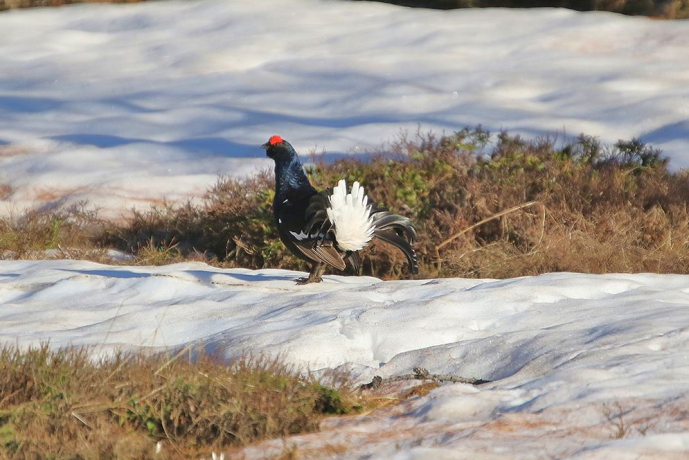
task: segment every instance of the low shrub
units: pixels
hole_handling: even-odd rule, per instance
[[[105,254],[103,249],[95,241],[101,233],[105,223],[98,218],[96,210],[88,210],[85,202],[65,207],[59,207],[52,209],[39,209],[29,210],[0,219],[0,259],[70,258],[86,258],[96,260],[102,260]]]
[[[22,459],[27,458],[196,458],[227,447],[245,445],[254,441],[316,430],[321,419],[328,414],[350,413],[358,410],[357,399],[348,389],[345,375],[328,382],[340,382],[334,388],[301,374],[277,359],[253,358],[240,359],[228,365],[205,356],[196,356],[192,363],[182,351],[175,356],[120,353],[108,358],[92,360],[93,349],[84,348],[55,351],[45,345],[22,351],[13,346],[0,349],[0,458]],[[159,440],[164,448],[156,456],[156,444]]]
[[[671,172],[662,153],[636,139],[605,147],[593,137],[582,136],[569,144],[546,139],[528,141],[502,133],[495,136],[479,128],[439,137],[429,134],[404,135],[384,151],[367,158],[352,156],[330,163],[317,160],[306,169],[313,183],[319,189],[331,186],[341,179],[360,180],[373,200],[413,219],[419,230],[418,250],[422,276],[513,277],[555,271],[574,271],[591,273],[644,271],[686,273],[689,268],[689,216],[687,212],[689,177],[686,172]],[[303,263],[293,258],[279,241],[271,212],[273,183],[269,172],[244,180],[223,178],[206,194],[205,206],[157,209],[136,216],[130,223],[112,232],[106,240],[134,253],[143,245],[175,243],[182,254],[202,254],[223,266],[304,268]],[[362,273],[387,278],[406,277],[403,256],[381,243],[364,252]],[[519,208],[496,219],[490,217],[513,208]]]
[[[540,8],[547,7],[566,8],[579,11],[606,11],[630,15],[641,15],[671,19],[683,19],[689,17],[689,0],[683,0],[374,0],[381,2],[416,8],[426,8],[448,10],[466,8]]]
[[[529,141],[503,133],[492,135],[478,127],[439,137],[427,132],[400,136],[394,143],[369,156],[351,156],[327,163],[315,157],[306,170],[316,188],[325,189],[344,177],[349,183],[360,180],[372,200],[412,219],[418,228],[419,277],[513,277],[557,271],[596,273],[623,272],[689,273],[689,174],[685,171],[671,171],[661,152],[636,139],[606,146],[594,138],[583,135],[570,143],[551,139]],[[194,259],[225,267],[306,269],[305,264],[290,254],[279,240],[272,216],[273,180],[271,171],[243,179],[221,178],[207,191],[202,205],[163,206],[132,214],[131,218],[115,226],[79,210],[27,213],[21,219],[3,220],[0,229],[0,253],[6,258],[35,257],[42,250],[52,250],[51,257],[69,257],[74,246],[83,248],[82,257],[103,261],[105,249],[115,248],[135,255],[127,263],[153,265]],[[408,276],[402,254],[378,242],[363,252],[361,274],[393,279]]]

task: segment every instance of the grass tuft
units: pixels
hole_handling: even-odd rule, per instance
[[[102,260],[105,256],[103,247],[98,245],[95,241],[96,236],[100,234],[105,223],[98,219],[97,210],[89,210],[85,201],[65,208],[29,210],[15,215],[0,219],[0,259],[72,258],[85,258],[95,260]]]
[[[121,353],[94,361],[90,349],[83,348],[55,351],[44,345],[24,350],[7,346],[0,351],[0,458],[172,458],[205,455],[228,447],[244,445],[258,440],[317,430],[321,419],[326,415],[350,413],[355,410],[356,397],[346,387],[334,388],[300,374],[278,359],[246,358],[225,365],[206,356],[196,357],[193,363],[178,356],[131,354]],[[158,441],[164,447],[161,454],[155,454]]]

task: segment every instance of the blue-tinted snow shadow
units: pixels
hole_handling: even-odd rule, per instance
[[[218,281],[213,279],[214,276],[220,276],[234,279],[244,283],[251,282],[295,281],[299,277],[293,274],[277,275],[272,275],[256,272],[252,274],[227,273],[223,272],[199,270],[180,270],[184,273],[193,276],[199,283],[212,284]],[[90,276],[96,276],[123,279],[138,278],[145,278],[159,275],[151,273],[134,272],[129,270],[118,270],[104,269],[88,270],[66,269],[60,269],[61,271]],[[0,274],[0,276],[13,276],[9,275]],[[174,277],[174,273],[169,275]]]
[[[160,142],[142,138],[130,138],[112,135],[87,133],[76,133],[64,135],[54,136],[49,139],[83,145],[91,145],[101,148],[112,148],[137,143],[141,143],[172,147],[187,151],[221,156],[240,157],[265,155],[264,151],[258,146],[253,146],[246,144],[231,142],[225,139],[217,137],[197,138],[185,139],[168,142]],[[256,155],[246,155],[252,150],[256,150]]]
[[[98,128],[98,118],[87,123],[67,126],[62,133],[48,137],[53,140],[106,148],[113,148],[134,143],[144,143],[178,148],[193,157],[208,155],[236,158],[263,158],[265,154],[258,142],[254,145],[240,142],[220,135],[230,129],[264,130],[266,126],[275,128],[263,133],[262,139],[277,133],[290,140],[289,131],[313,128],[323,131],[344,129],[375,124],[392,125],[446,126],[453,113],[472,113],[471,108],[458,105],[450,109],[420,113],[406,113],[402,111],[386,111],[352,114],[345,111],[327,110],[329,106],[336,105],[353,92],[359,97],[373,91],[382,91],[385,87],[401,84],[405,81],[391,81],[362,72],[339,71],[311,71],[306,75],[292,75],[310,84],[308,90],[299,86],[284,89],[286,95],[294,91],[330,93],[332,89],[341,88],[347,94],[331,98],[324,96],[312,105],[314,112],[312,116],[301,107],[297,110],[276,110],[273,104],[265,110],[234,105],[230,97],[218,98],[222,94],[233,95],[237,88],[228,91],[225,83],[217,77],[190,78],[200,90],[191,95],[174,85],[168,88],[163,87],[154,91],[139,91],[119,94],[96,100],[82,100],[78,97],[63,101],[49,100],[31,102],[28,108],[59,109],[60,105],[78,108],[84,102],[90,109],[101,106],[105,117],[111,109],[114,113],[107,123],[113,123],[118,119],[134,118],[139,115],[152,113],[162,116],[187,105],[199,115],[191,119],[178,120],[174,118],[163,128],[167,139],[174,138],[175,133],[195,133],[195,137],[184,137],[162,142],[141,135],[131,136],[120,130],[111,133]],[[329,150],[325,142],[326,153],[317,152],[318,156],[326,161],[333,161],[356,153],[340,150]],[[264,90],[247,88],[243,96],[259,96]],[[274,72],[290,75],[294,72],[291,68],[276,68]],[[524,111],[509,115],[513,119],[523,119]],[[309,160],[309,151],[300,151],[301,160]],[[209,100],[214,98],[218,101],[199,104],[199,100]],[[15,97],[10,106],[21,106]],[[281,107],[279,92],[275,104]],[[387,137],[387,133],[381,133],[381,143]],[[322,115],[325,107],[327,115]],[[158,128],[156,134],[162,134]]]
[[[272,275],[256,272],[252,274],[248,274],[232,273],[211,271],[195,270],[185,270],[184,272],[195,277],[199,282],[209,284],[214,283],[213,277],[219,275],[223,277],[231,278],[245,283],[250,282],[293,281],[294,281],[299,277],[292,274],[278,275]]]
[[[104,277],[124,279],[135,278],[144,278],[152,276],[150,273],[145,273],[135,272],[127,270],[110,270],[106,269],[100,270],[86,270],[64,269],[60,269],[61,271],[84,275],[93,276],[99,276]]]
[[[684,120],[678,122],[669,124],[640,135],[639,138],[644,142],[654,147],[662,146],[663,143],[680,142],[689,143],[689,121]],[[663,156],[668,156],[670,160],[669,166],[671,170],[682,169],[689,168],[689,152],[675,151],[671,156],[665,151]]]
[[[192,95],[176,86],[162,87],[153,91],[136,91],[122,93],[96,100],[81,100],[78,95],[66,100],[8,97],[0,99],[0,109],[6,107],[8,111],[60,111],[62,106],[78,107],[84,102],[90,109],[101,106],[105,117],[111,109],[115,119],[133,119],[138,115],[154,113],[157,117],[187,105],[200,114],[192,119],[179,120],[171,118],[172,124],[165,125],[163,134],[169,139],[180,133],[195,133],[194,137],[185,137],[163,142],[148,138],[144,135],[131,136],[120,130],[110,133],[99,127],[96,119],[83,124],[67,125],[62,133],[48,138],[80,145],[90,145],[105,149],[137,143],[170,147],[178,149],[191,159],[202,157],[248,158],[266,158],[259,142],[255,145],[235,141],[220,135],[230,129],[264,130],[266,126],[275,127],[261,136],[266,139],[277,132],[290,140],[289,131],[313,128],[327,132],[369,125],[402,126],[443,127],[449,132],[476,125],[472,120],[495,120],[495,107],[482,101],[460,102],[444,109],[413,113],[392,110],[372,111],[352,115],[345,110],[335,111],[328,109],[351,98],[392,89],[399,85],[417,84],[403,79],[392,80],[362,72],[337,70],[302,72],[276,65],[271,71],[297,79],[296,86],[284,90],[286,94],[294,91],[307,93],[311,91],[325,94],[311,104],[314,114],[310,116],[303,105],[296,110],[275,110],[273,104],[265,110],[234,105],[231,97],[219,98],[221,94],[235,95],[236,88],[228,89],[226,84],[217,77],[191,78],[199,89]],[[523,120],[533,115],[530,111],[518,108],[500,108],[501,126],[484,126],[493,131],[504,128],[511,132]],[[327,150],[324,154],[316,152],[319,159],[329,162],[353,155],[368,155],[339,150]],[[264,90],[247,88],[243,96],[260,96]],[[311,156],[308,151],[300,151],[301,161],[308,163]],[[278,91],[274,105],[284,105]],[[308,92],[297,81],[309,81]],[[390,135],[381,131],[381,143]],[[550,133],[533,132],[535,138]],[[213,100],[217,100],[199,105],[199,100]],[[108,124],[116,121],[110,117]],[[157,127],[156,135],[161,134]]]
[[[669,124],[643,134],[640,137],[644,142],[652,144],[657,143],[663,143],[678,140],[689,140],[689,121],[684,120],[675,123]]]
[[[50,139],[63,142],[68,142],[80,145],[90,145],[100,148],[113,148],[136,143],[163,146],[177,148],[187,152],[194,157],[199,154],[234,158],[265,158],[265,152],[259,145],[255,145],[232,142],[219,137],[193,138],[167,142],[161,142],[140,138],[129,138],[111,135],[83,133],[75,133],[50,137]],[[351,155],[339,152],[327,152],[323,154],[316,153],[317,159],[331,162]],[[299,155],[303,163],[313,163],[311,155],[303,153]]]
[[[24,96],[20,97],[12,96],[0,96],[0,111],[7,112],[36,113],[50,111],[60,108],[65,102],[56,99],[46,98],[28,97]]]
[[[309,83],[308,90],[298,83],[292,88],[284,88],[285,95],[294,91],[308,93],[313,91],[325,94],[312,103],[313,115],[308,114],[303,106],[295,110],[275,110],[273,104],[265,110],[233,105],[231,95],[236,93],[236,88],[228,89],[223,80],[215,76],[191,78],[198,90],[191,94],[176,83],[162,86],[154,91],[135,91],[122,93],[95,100],[87,100],[74,93],[63,100],[22,97],[0,97],[0,110],[4,108],[9,112],[27,112],[52,111],[58,114],[64,106],[78,112],[84,103],[89,111],[98,109],[108,125],[118,126],[117,120],[122,119],[124,125],[139,115],[154,113],[158,117],[188,105],[199,115],[191,119],[170,118],[171,123],[156,129],[156,135],[164,134],[168,140],[180,133],[195,133],[194,137],[185,137],[163,142],[148,138],[148,134],[132,136],[120,129],[111,133],[98,126],[100,116],[86,122],[64,125],[61,133],[53,134],[49,139],[108,149],[135,143],[168,146],[182,150],[191,158],[210,155],[232,158],[264,158],[265,154],[258,143],[254,145],[235,141],[220,135],[230,129],[264,130],[266,126],[274,128],[259,137],[267,139],[278,131],[289,140],[289,133],[283,128],[288,127],[291,132],[300,128],[316,128],[320,131],[337,130],[376,124],[391,126],[411,125],[426,126],[448,126],[448,120],[455,119],[458,112],[474,114],[491,110],[472,104],[460,104],[444,110],[413,113],[393,110],[353,114],[342,111],[329,110],[329,106],[337,106],[353,94],[357,97],[373,92],[383,91],[387,87],[409,83],[404,80],[395,81],[361,72],[337,70],[300,72],[277,66],[272,71]],[[342,150],[326,150],[325,154],[317,153],[319,157],[329,162],[353,154]],[[505,114],[508,119],[522,120],[527,112],[515,109],[514,113]],[[264,90],[247,88],[243,96],[259,96]],[[308,152],[300,151],[302,160],[309,160]],[[275,104],[281,107],[281,94],[277,93]],[[200,105],[199,100],[210,100],[214,98],[218,100]],[[388,137],[388,133],[381,133],[381,143]],[[462,129],[466,125],[459,125],[448,129]],[[338,94],[330,99],[329,93]],[[218,97],[227,93],[228,97]]]
[[[197,135],[164,142],[138,137],[131,137],[124,133],[90,132],[94,121],[85,124],[65,125],[64,133],[50,138],[78,144],[109,148],[135,143],[144,143],[176,147],[192,156],[207,155],[235,158],[263,158],[264,154],[260,146],[238,142],[219,135],[229,129],[255,130],[260,127],[275,126],[275,130],[263,133],[266,138],[287,126],[293,131],[303,127],[317,127],[321,131],[344,129],[374,124],[397,126],[446,127],[450,131],[475,126],[477,120],[484,123],[486,130],[497,131],[504,128],[511,133],[518,131],[538,137],[559,134],[520,127],[522,120],[533,118],[533,111],[521,108],[498,107],[486,101],[462,101],[440,110],[430,110],[423,112],[410,112],[390,110],[372,111],[353,115],[345,110],[339,111],[328,109],[363,96],[388,92],[395,94],[403,87],[411,85],[425,88],[424,84],[402,75],[397,78],[341,68],[324,69],[318,65],[307,70],[295,68],[289,63],[279,62],[265,64],[260,71],[286,77],[292,83],[282,91],[275,92],[275,99],[266,110],[233,105],[232,96],[260,97],[265,90],[261,85],[239,89],[226,83],[225,77],[215,75],[191,77],[180,85],[179,82],[164,82],[153,91],[136,91],[124,92],[95,100],[83,98],[76,92],[64,99],[18,96],[0,96],[0,113],[18,113],[59,112],[65,107],[79,107],[82,103],[103,108],[105,117],[113,107],[113,117],[125,119],[142,114],[161,114],[188,105],[200,116],[175,122],[164,127],[168,134],[193,132]],[[640,135],[644,141],[654,144],[689,138],[689,121],[680,121]],[[296,111],[274,109],[283,106],[289,101],[281,96],[295,93],[314,94],[319,98],[309,103],[315,115],[311,116],[305,110],[308,106],[301,105]],[[346,151],[326,151],[323,159],[330,161],[349,155]],[[308,152],[301,151],[302,160],[308,160]],[[381,133],[382,142],[389,133]],[[195,88],[192,93],[187,89],[191,85]],[[279,132],[289,139],[288,132]]]

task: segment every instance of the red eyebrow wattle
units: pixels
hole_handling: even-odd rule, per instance
[[[274,135],[270,137],[269,142],[270,145],[273,145],[284,142],[283,141],[283,139],[278,135]]]

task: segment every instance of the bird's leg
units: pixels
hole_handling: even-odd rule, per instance
[[[311,270],[308,278],[300,278],[297,280],[297,284],[302,285],[304,284],[317,283],[322,281],[322,275],[326,267],[321,263],[312,263]]]

